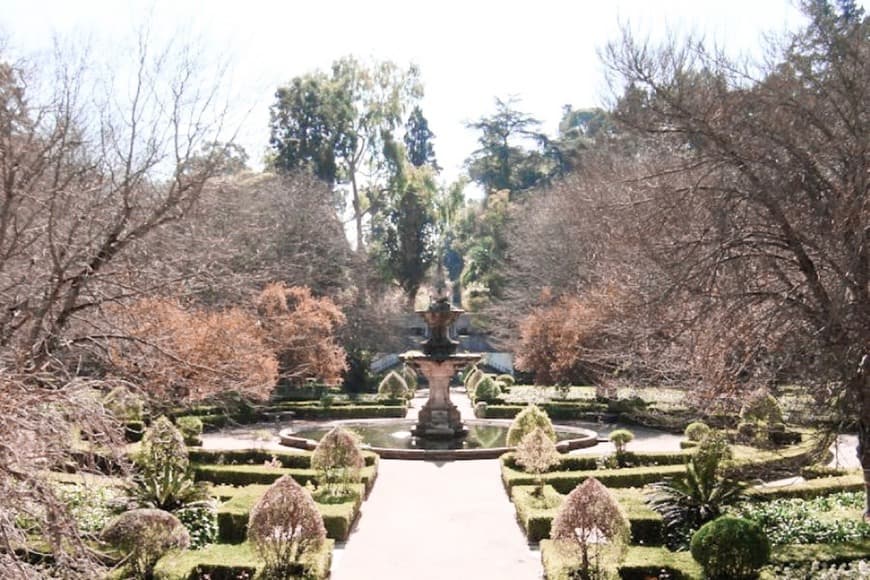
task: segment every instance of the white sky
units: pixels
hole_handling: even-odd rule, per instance
[[[519,109],[545,122],[544,129],[554,134],[564,103],[583,108],[602,104],[608,95],[597,51],[617,36],[620,22],[627,23],[642,36],[690,32],[700,33],[737,53],[757,51],[762,32],[780,33],[800,26],[802,18],[792,0],[564,0],[539,0],[520,2],[509,0],[443,0],[439,2],[372,0],[236,0],[232,2],[209,0],[0,0],[0,35],[5,34],[12,47],[25,52],[49,49],[54,35],[83,35],[102,40],[127,36],[150,14],[156,31],[199,35],[207,51],[229,57],[234,66],[231,78],[239,110],[251,111],[238,137],[254,161],[260,158],[268,145],[268,110],[276,87],[294,77],[319,68],[326,69],[336,59],[349,53],[364,58],[388,59],[403,65],[413,62],[420,66],[426,93],[422,108],[435,135],[436,154],[448,180],[458,176],[464,159],[475,149],[475,135],[464,128],[464,123],[494,111],[494,97],[519,96]]]

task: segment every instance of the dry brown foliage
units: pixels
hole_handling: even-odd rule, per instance
[[[61,382],[50,377],[16,376],[0,371],[0,554],[6,554],[0,565],[4,577],[34,578],[59,572],[70,577],[86,576],[99,568],[99,562],[64,503],[60,501],[50,471],[64,471],[72,467],[85,472],[89,464],[81,462],[94,452],[112,457],[117,465],[124,465],[121,456],[122,440],[119,426],[102,408],[98,389],[106,387],[102,383],[81,381]],[[54,563],[40,571],[14,558],[30,551],[41,552],[47,550],[52,554]],[[34,537],[46,542],[37,546],[31,544]]]
[[[329,383],[337,382],[346,367],[346,353],[336,340],[336,332],[345,322],[344,315],[331,299],[314,297],[309,289],[304,287],[288,287],[282,283],[271,283],[257,297],[256,306],[261,319],[267,342],[276,352],[281,378],[298,383],[310,378]]]
[[[118,312],[117,325],[124,331],[111,343],[109,354],[113,372],[140,386],[144,393],[156,400],[179,402],[198,401],[223,392],[234,390],[257,399],[266,398],[274,387],[278,374],[278,362],[257,319],[237,308],[214,312],[192,308],[186,309],[176,302],[160,299],[143,299]]]

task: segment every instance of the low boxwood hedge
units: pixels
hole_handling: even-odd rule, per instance
[[[670,452],[631,452],[632,460],[640,466],[673,465],[684,465],[689,458],[694,454],[695,449]],[[563,454],[560,458],[560,463],[550,471],[587,471],[596,470],[600,461],[606,456],[602,455],[571,455]],[[515,454],[511,452],[504,455],[502,459],[504,464],[514,469],[520,470],[516,462]]]
[[[649,578],[658,578],[664,571],[674,580],[697,580],[703,577],[701,569],[688,552],[672,552],[663,547],[629,546],[622,561],[618,566],[620,578],[627,580],[645,580]],[[558,549],[553,540],[543,540],[540,544],[545,577],[549,580],[568,580],[573,577],[570,573],[580,565],[580,556]]]
[[[245,541],[250,510],[267,489],[268,485],[249,485],[242,488],[237,488],[226,501],[218,507],[218,518],[219,538],[221,542],[230,543],[237,543]],[[356,486],[356,493],[345,502],[324,504],[317,502],[317,508],[320,513],[327,531],[327,537],[337,540],[346,540],[350,533],[353,524],[359,512],[364,492],[364,487],[360,484]],[[225,497],[230,490],[223,486],[214,489],[217,495]]]
[[[539,406],[548,413],[549,417],[554,421],[565,420],[597,420],[599,416],[609,411],[606,404],[586,401],[574,402],[560,402],[544,403]],[[512,419],[528,405],[517,404],[487,404],[484,414],[485,418],[502,419]]]
[[[803,482],[772,487],[757,487],[750,490],[751,495],[765,499],[792,498],[811,499],[817,497],[845,491],[862,491],[864,487],[863,475],[859,472],[841,476],[819,478]]]
[[[526,534],[528,541],[537,542],[549,537],[552,519],[554,518],[559,506],[564,500],[564,495],[558,492],[550,485],[544,487],[544,498],[553,506],[548,508],[536,507],[537,500],[531,496],[534,486],[516,486],[511,491],[511,498],[517,513],[517,519]],[[663,540],[663,525],[661,516],[646,505],[642,490],[633,489],[610,489],[625,511],[631,526],[632,543],[648,545],[660,545]]]
[[[309,468],[278,468],[268,467],[261,464],[255,465],[240,464],[232,465],[194,464],[192,467],[196,481],[208,481],[218,485],[228,485],[241,486],[255,484],[270,484],[283,475],[289,475],[300,484],[304,486],[307,482],[317,483],[317,472]],[[377,474],[377,469],[376,465],[365,466],[361,471],[362,481],[368,491],[372,488]]]
[[[189,458],[192,463],[199,464],[240,465],[238,464],[262,465],[274,457],[280,461],[282,466],[286,468],[299,468],[306,469],[310,467],[311,452],[307,451],[290,449],[284,450],[258,449],[230,450],[221,450],[194,448],[189,450]],[[369,451],[363,451],[365,466],[375,466],[379,459],[376,453]]]
[[[174,551],[165,556],[158,561],[154,571],[154,580],[194,580],[207,578],[211,580],[235,580],[239,578],[253,578],[262,565],[251,545],[246,542],[238,544],[214,544],[199,550]],[[307,572],[306,577],[315,580],[324,579],[329,576],[334,542],[328,539],[318,551],[305,555],[302,560]]]
[[[770,565],[777,565],[810,563],[816,561],[829,564],[837,564],[862,559],[867,559],[870,554],[870,540],[835,544],[817,544],[783,545],[774,547],[771,554]]]
[[[659,465],[659,466],[590,470],[568,471],[556,471],[543,474],[542,478],[545,483],[551,485],[560,493],[567,494],[586,479],[593,476],[609,488],[642,487],[647,484],[659,481],[667,477],[681,473],[685,471],[685,465]],[[503,481],[508,491],[517,485],[534,485],[536,477],[522,471],[509,467],[503,463],[501,468]]]

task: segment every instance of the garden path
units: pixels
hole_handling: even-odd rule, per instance
[[[363,504],[361,518],[346,544],[335,549],[332,570],[333,580],[435,580],[473,578],[489,578],[503,580],[535,580],[542,576],[539,552],[530,548],[515,519],[514,510],[501,484],[498,460],[457,461],[445,462],[381,460],[377,482],[369,499]]]

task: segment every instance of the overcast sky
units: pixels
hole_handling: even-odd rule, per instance
[[[262,158],[268,139],[268,109],[276,87],[295,76],[329,67],[332,61],[349,53],[364,58],[389,59],[403,65],[413,62],[420,66],[426,93],[422,107],[436,136],[436,153],[447,180],[457,177],[464,159],[475,149],[475,135],[463,125],[494,110],[494,97],[519,97],[519,108],[543,121],[546,132],[554,133],[564,104],[585,107],[601,105],[608,98],[598,51],[617,35],[621,22],[642,35],[697,32],[736,53],[757,52],[763,32],[778,34],[799,27],[803,19],[792,0],[603,0],[457,1],[317,0],[293,1],[238,0],[233,2],[213,0],[0,0],[0,32],[15,49],[25,52],[49,49],[54,34],[85,36],[104,42],[132,33],[137,22],[150,17],[156,31],[201,36],[206,51],[228,57],[233,65],[231,80],[239,110],[251,110],[238,139],[254,160]]]

